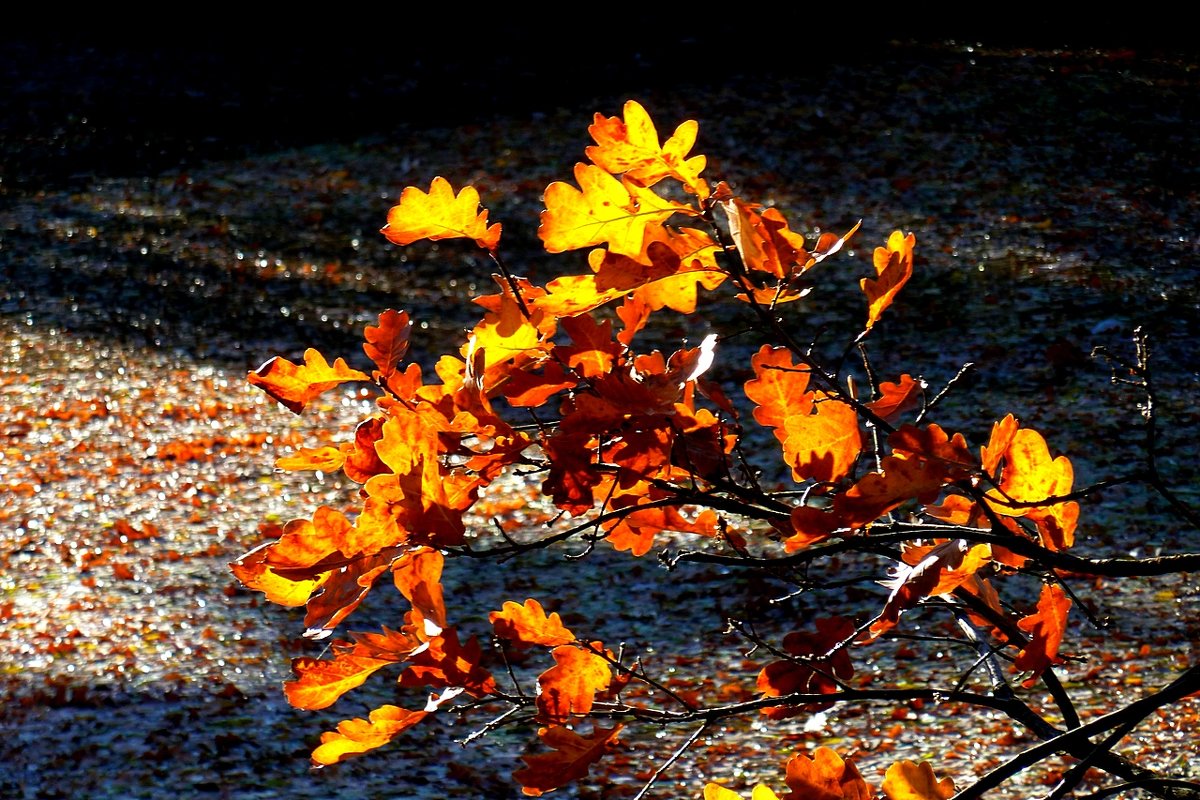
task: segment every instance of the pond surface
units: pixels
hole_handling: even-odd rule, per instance
[[[861,58],[672,83],[638,83],[453,122],[387,118],[387,127],[297,140],[190,139],[177,129],[140,155],[122,151],[112,129],[64,116],[61,129],[7,136],[0,185],[0,524],[0,660],[6,709],[0,716],[0,788],[7,797],[365,797],[462,795],[516,796],[508,776],[530,733],[492,735],[465,751],[453,743],[472,729],[466,722],[317,774],[306,762],[320,732],[388,697],[383,687],[328,714],[290,710],[279,690],[291,656],[316,654],[295,613],[267,606],[234,586],[225,564],[287,520],[344,496],[339,483],[272,471],[280,450],[346,437],[365,408],[360,397],[338,394],[308,417],[296,418],[245,386],[245,373],[276,353],[296,359],[308,345],[361,362],[361,332],[385,307],[406,308],[418,323],[412,358],[428,365],[476,320],[470,296],[491,290],[491,265],[462,247],[392,247],[377,232],[403,187],[439,176],[477,186],[494,219],[504,223],[508,265],[537,280],[584,269],[581,257],[546,258],[535,237],[541,191],[582,159],[592,113],[617,114],[626,98],[638,98],[665,132],[682,119],[697,118],[708,175],[783,211],[796,231],[845,230],[862,218],[853,251],[825,266],[802,310],[803,337],[833,347],[862,325],[856,282],[893,228],[916,233],[918,271],[870,344],[876,372],[920,375],[940,389],[968,362],[975,365],[944,403],[937,421],[977,442],[1010,409],[1074,461],[1078,486],[1119,473],[1137,452],[1135,398],[1087,355],[1097,346],[1128,355],[1135,326],[1149,332],[1162,398],[1164,468],[1185,499],[1200,503],[1195,467],[1200,313],[1200,62],[1176,53],[1100,49],[1043,50],[904,43]],[[603,550],[578,563],[547,556],[523,569],[460,571],[447,578],[452,605],[480,614],[515,596],[563,597],[603,640],[658,650],[668,672],[720,647],[730,680],[754,681],[739,644],[720,637],[724,611],[759,598],[751,583],[710,570],[667,571]],[[739,788],[762,779],[782,790],[779,766],[797,748],[827,741],[856,751],[865,774],[899,757],[931,758],[965,778],[1024,744],[1002,720],[916,708],[902,721],[883,714],[792,723],[766,734],[761,721],[707,741],[694,755],[707,775]],[[1085,599],[1115,625],[1102,635],[1082,629],[1081,651],[1093,660],[1068,677],[1091,685],[1095,707],[1164,683],[1197,657],[1197,590],[1179,578],[1125,587],[1097,583]],[[1079,551],[1110,555],[1200,548],[1200,537],[1130,488],[1084,509]],[[1170,720],[1151,721],[1129,748],[1148,764],[1168,764],[1196,742]],[[695,762],[668,775],[655,796],[700,796]],[[731,321],[714,305],[709,316],[661,333],[668,344]],[[911,666],[888,651],[861,669],[901,683]],[[720,354],[715,374],[737,376],[749,357],[734,344]],[[934,733],[949,729],[973,746],[946,758]],[[679,737],[631,737],[661,761]],[[678,621],[711,620],[685,641],[662,641]],[[620,596],[576,574],[579,569],[623,580]],[[367,608],[357,628],[390,620],[384,606]],[[630,772],[636,753],[615,760],[613,773]],[[594,797],[600,782],[561,795]],[[243,106],[246,123],[270,124]]]

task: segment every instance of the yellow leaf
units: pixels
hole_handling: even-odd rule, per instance
[[[699,125],[693,119],[682,122],[665,144],[660,147],[657,130],[644,108],[632,99],[624,104],[624,121],[616,117],[606,118],[597,112],[589,131],[597,145],[588,147],[585,152],[594,164],[613,174],[624,172],[627,178],[643,186],[651,186],[666,177],[675,177],[693,194],[703,200],[709,195],[708,187],[698,176],[706,165],[705,156],[685,157],[695,142]]]
[[[437,240],[456,238],[471,238],[482,248],[492,251],[496,250],[501,232],[501,224],[487,225],[488,211],[479,209],[479,195],[475,188],[467,185],[456,196],[450,183],[442,177],[434,177],[428,194],[411,185],[403,190],[399,204],[388,211],[387,225],[380,232],[395,244],[406,245],[422,239]]]
[[[542,213],[539,234],[548,252],[555,253],[608,243],[611,252],[640,260],[645,258],[647,228],[660,225],[674,213],[698,214],[690,206],[663,199],[649,189],[639,186],[627,178],[620,181],[599,166],[577,164],[574,173],[580,189],[563,182],[554,182],[547,187],[544,197],[546,208]]]
[[[955,794],[954,783],[949,777],[938,781],[930,763],[925,760],[919,764],[907,760],[894,763],[886,772],[882,790],[890,800],[947,800]]]

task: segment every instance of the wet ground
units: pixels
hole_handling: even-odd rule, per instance
[[[1029,49],[944,43],[886,46],[850,59],[769,60],[767,72],[706,68],[666,82],[661,71],[616,70],[609,83],[575,83],[559,72],[553,93],[489,94],[492,82],[451,71],[461,104],[441,102],[410,64],[372,71],[290,64],[247,52],[254,82],[212,52],[7,50],[3,73],[8,91],[0,181],[0,656],[5,704],[0,717],[0,788],[11,797],[364,797],[463,794],[514,796],[508,776],[528,734],[491,736],[464,752],[455,745],[470,723],[316,774],[306,759],[321,730],[368,709],[363,701],[318,714],[289,710],[278,688],[290,656],[312,653],[294,613],[262,605],[233,585],[224,565],[286,520],[338,499],[338,485],[271,471],[278,450],[346,436],[363,406],[341,395],[300,420],[248,390],[244,373],[276,353],[295,358],[309,345],[356,360],[362,329],[385,307],[407,308],[420,325],[412,357],[428,364],[474,319],[469,295],[489,287],[490,265],[459,247],[393,248],[376,233],[403,187],[443,175],[457,185],[473,183],[504,228],[510,266],[537,279],[582,265],[539,255],[534,234],[542,189],[581,158],[592,113],[616,114],[627,97],[641,100],[662,128],[695,117],[711,175],[784,210],[794,229],[844,230],[860,218],[859,249],[829,268],[805,310],[806,335],[835,343],[862,320],[855,286],[873,246],[898,227],[917,235],[918,272],[888,317],[872,352],[880,372],[914,372],[940,388],[968,361],[977,365],[944,406],[939,422],[978,441],[1010,409],[1074,460],[1079,484],[1118,474],[1137,452],[1135,400],[1087,355],[1096,345],[1127,353],[1135,325],[1150,332],[1167,431],[1163,464],[1184,497],[1200,503],[1194,460],[1200,272],[1200,61],[1185,53],[1151,49]],[[589,614],[597,637],[649,646],[678,619],[710,613],[696,640],[669,643],[682,669],[699,651],[725,647],[730,684],[754,680],[738,649],[718,637],[725,605],[753,599],[752,587],[712,572],[670,573],[603,552],[582,563],[602,575],[619,571],[630,591],[617,598],[551,559],[525,584],[510,567],[448,578],[463,609],[484,612],[518,593],[568,596]],[[903,719],[867,715],[783,728],[757,740],[740,728],[696,751],[704,771],[733,785],[762,778],[781,788],[777,768],[797,746],[829,741],[859,752],[863,772],[903,755],[954,765],[965,778],[1022,744],[1003,721],[922,708]],[[1116,624],[1103,635],[1080,631],[1091,662],[1074,674],[1096,706],[1160,685],[1196,658],[1196,590],[1182,579],[1091,586],[1086,600]],[[1200,537],[1133,490],[1113,490],[1084,512],[1079,549],[1098,555],[1198,548]],[[1128,750],[1160,766],[1196,749],[1189,729],[1166,717],[1141,728]],[[889,651],[863,669],[901,683],[910,666]],[[660,786],[659,796],[698,796],[695,765]],[[944,754],[935,735],[946,729],[979,746]],[[716,368],[736,376],[746,356],[731,347]],[[519,58],[507,66],[532,81],[546,68]],[[642,741],[661,758],[675,738]],[[663,334],[696,337],[695,322]],[[719,307],[701,325],[726,322]],[[200,81],[206,63],[221,80]]]

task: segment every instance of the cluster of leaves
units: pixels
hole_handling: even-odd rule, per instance
[[[630,100],[622,118],[597,115],[589,130],[594,142],[568,182],[548,186],[538,234],[549,254],[586,249],[589,270],[536,285],[510,272],[500,255],[501,231],[470,186],[457,191],[443,178],[404,190],[381,233],[400,246],[423,240],[466,239],[490,254],[499,291],[476,298],[484,313],[457,352],[438,359],[432,381],[406,359],[413,324],[405,311],[387,310],[365,332],[369,374],[310,349],[300,365],[277,356],[249,375],[250,382],[297,414],[322,393],[349,381],[375,386],[378,408],[360,423],[351,442],[301,450],[276,462],[279,469],[340,472],[360,486],[351,514],[324,505],[232,564],[238,580],[278,604],[306,608],[307,636],[327,638],[345,621],[382,577],[390,579],[409,605],[400,626],[332,640],[329,658],[295,658],[286,697],[298,708],[325,709],[385,666],[401,665],[399,686],[428,691],[422,708],[384,705],[323,735],[311,761],[321,767],[384,745],[433,714],[466,705],[493,705],[502,711],[480,734],[504,724],[536,724],[547,753],[527,756],[514,776],[527,795],[539,795],[584,777],[631,723],[699,725],[689,742],[717,720],[756,712],[779,720],[847,702],[890,702],[939,697],[1002,710],[1060,750],[1131,781],[1146,777],[1114,754],[1095,752],[1088,736],[1118,728],[1127,718],[1082,726],[1055,673],[1072,603],[1065,575],[1154,568],[1071,556],[1079,514],[1072,464],[1011,415],[994,423],[987,443],[976,454],[963,437],[926,420],[938,400],[909,373],[879,381],[866,360],[865,342],[912,274],[916,238],[896,230],[873,254],[874,274],[860,280],[866,315],[855,341],[872,379],[863,387],[818,361],[785,315],[818,284],[813,275],[858,229],[810,237],[790,229],[783,214],[740,198],[728,184],[704,180],[705,156],[690,155],[698,125],[684,121],[663,144],[646,110]],[[772,644],[743,622],[742,633],[776,657],[757,674],[752,701],[707,706],[671,690],[646,670],[637,657],[570,630],[536,598],[507,602],[487,615],[494,644],[514,662],[544,653],[534,692],[524,692],[511,665],[505,678],[491,674],[478,637],[463,638],[449,620],[441,580],[447,559],[500,558],[578,537],[642,557],[667,533],[699,544],[668,559],[671,567],[691,561],[762,570],[811,591],[807,565],[852,553],[888,565],[886,600],[856,618],[826,616]],[[851,650],[892,634],[918,605],[942,609],[978,657],[954,688],[924,687],[909,693],[854,688]],[[722,346],[718,333],[670,354],[638,351],[639,335],[658,314],[695,315],[702,294],[745,305],[763,339],[737,401],[708,374]],[[480,550],[464,519],[490,484],[514,470],[539,475],[542,494],[562,513],[549,531]],[[826,748],[795,756],[785,768],[790,797],[871,797],[874,792],[850,761]],[[888,769],[881,790],[890,798],[946,798],[955,790],[926,763],[898,762]],[[764,486],[742,448],[755,429],[774,436],[791,485]],[[1068,728],[1058,729],[1010,690],[1006,672],[1046,686]],[[1013,575],[1035,575],[1044,581],[1035,605],[1001,602],[998,584]],[[980,782],[980,792],[1020,770],[1009,763]],[[1161,705],[1198,688],[1191,681],[1161,695]],[[977,670],[989,676],[989,692],[967,688]],[[647,688],[644,703],[622,696],[633,684]],[[711,784],[704,797],[716,800],[737,796]],[[753,797],[775,797],[764,785]]]

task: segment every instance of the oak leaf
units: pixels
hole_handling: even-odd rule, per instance
[[[309,578],[292,579],[279,575],[267,562],[267,557],[271,548],[276,544],[272,541],[264,543],[246,553],[230,564],[230,569],[240,582],[248,589],[263,592],[269,602],[288,607],[296,607],[306,605],[313,593],[330,577],[328,572]]]
[[[575,177],[580,189],[559,180],[547,186],[544,197],[546,208],[541,215],[541,223],[538,233],[547,251],[553,254],[607,243],[611,252],[640,260],[645,258],[647,228],[657,226],[676,213],[697,214],[690,206],[661,198],[651,190],[638,185],[629,179],[620,181],[598,166],[581,164],[575,166]]]
[[[586,777],[592,764],[618,745],[617,736],[623,726],[619,724],[610,729],[595,726],[591,735],[583,736],[561,725],[539,728],[538,735],[542,742],[554,751],[550,753],[521,756],[527,766],[514,772],[513,777],[522,787],[523,793],[528,796],[539,796]]]
[[[549,647],[557,647],[574,641],[575,636],[563,625],[559,613],[555,612],[547,616],[541,604],[535,599],[529,597],[523,605],[512,601],[505,601],[501,611],[494,611],[489,614],[489,620],[493,625],[496,636],[508,640],[516,647],[522,649],[537,645]]]
[[[297,675],[296,679],[284,683],[284,690],[290,705],[307,710],[316,710],[326,708],[334,703],[341,695],[361,685],[374,673],[384,667],[397,662],[398,658],[384,658],[354,653],[347,643],[340,643],[347,646],[339,652],[335,649],[335,658],[331,660],[305,657],[292,659],[292,669]]]
[[[923,393],[928,384],[922,379],[914,379],[910,374],[903,374],[897,382],[882,382],[879,386],[880,397],[865,405],[875,414],[889,423],[893,423],[904,413],[920,404]]]
[[[813,412],[808,414],[788,414],[784,421],[785,438],[783,444],[784,461],[791,467],[794,479],[798,482],[809,480],[832,483],[846,476],[853,467],[862,449],[862,440],[856,411],[847,404],[829,397],[818,395],[813,403]]]
[[[481,664],[482,650],[475,636],[470,637],[465,644],[460,644],[455,628],[446,628],[441,635],[429,638],[427,647],[414,653],[409,659],[410,665],[402,674],[399,681],[401,686],[460,687],[473,696],[478,697],[493,693],[496,687],[493,677]]]
[[[433,178],[428,194],[413,186],[404,188],[399,203],[388,211],[387,224],[380,230],[386,238],[396,244],[405,245],[422,239],[437,240],[460,238],[473,239],[479,247],[495,252],[501,233],[500,223],[488,226],[488,210],[480,210],[479,194],[473,186],[466,186],[456,196],[450,183],[440,176]]]
[[[913,761],[903,760],[894,763],[888,768],[881,788],[889,800],[947,800],[955,794],[954,781],[949,778],[938,780],[929,761],[923,761],[919,764]]]
[[[280,356],[273,357],[247,376],[248,382],[263,389],[268,395],[295,413],[299,414],[309,402],[328,390],[348,381],[370,381],[369,376],[357,370],[351,369],[342,358],[336,359],[333,365],[329,365],[324,356],[313,347],[304,351],[304,364],[298,365]]]
[[[420,722],[429,713],[424,710],[411,711],[392,705],[384,705],[370,712],[368,721],[360,718],[343,721],[338,724],[336,732],[326,732],[321,734],[321,743],[310,756],[314,767],[323,767],[337,763],[349,756],[357,755],[387,744],[403,732]]]
[[[886,247],[876,247],[873,256],[873,264],[877,274],[875,278],[863,278],[859,283],[868,301],[868,318],[865,330],[870,330],[893,301],[895,297],[911,276],[913,267],[913,250],[916,238],[911,234],[906,237],[899,231],[894,231],[889,237]]]
[[[873,793],[871,786],[864,780],[852,760],[843,760],[837,752],[828,747],[818,747],[811,757],[801,753],[794,756],[787,762],[785,782],[790,791],[779,800],[871,800]]]
[[[757,679],[757,689],[767,697],[777,697],[794,693],[815,693],[826,694],[838,691],[841,682],[853,677],[854,669],[848,651],[848,644],[855,631],[855,625],[851,620],[836,616],[816,619],[816,633],[794,631],[786,636],[783,642],[783,651],[794,658],[772,662],[761,670]]]
[[[1066,631],[1066,623],[1071,601],[1062,588],[1056,584],[1048,584],[1043,586],[1035,613],[1020,620],[1017,626],[1031,634],[1031,639],[1021,651],[1014,662],[1014,668],[1019,671],[1029,671],[1034,674],[1023,683],[1027,688],[1031,687],[1046,668],[1061,661],[1057,653]]]
[[[388,309],[380,314],[378,326],[367,325],[364,330],[365,342],[363,346],[365,353],[377,367],[376,377],[388,381],[397,370],[399,363],[407,352],[409,347],[409,336],[412,325],[407,312]]]
[[[616,117],[607,118],[597,112],[588,130],[597,144],[586,148],[585,153],[594,164],[613,174],[624,173],[627,178],[643,186],[651,186],[666,177],[676,178],[693,194],[704,200],[708,195],[708,188],[699,176],[706,164],[706,158],[702,155],[686,158],[695,142],[699,125],[693,120],[687,120],[680,124],[666,143],[660,146],[658,133],[649,115],[639,103],[630,99],[624,106],[624,121]]]
[[[607,689],[612,677],[612,671],[608,661],[596,652],[602,648],[600,642],[591,642],[592,649],[569,645],[556,646],[552,652],[556,665],[538,676],[539,689],[536,701],[539,712],[537,718],[541,722],[556,724],[566,723],[574,716],[583,716],[591,711],[596,693]]]
[[[712,782],[705,785],[703,800],[742,800],[741,795]],[[778,795],[765,784],[758,784],[753,788],[750,800],[779,800]]]

